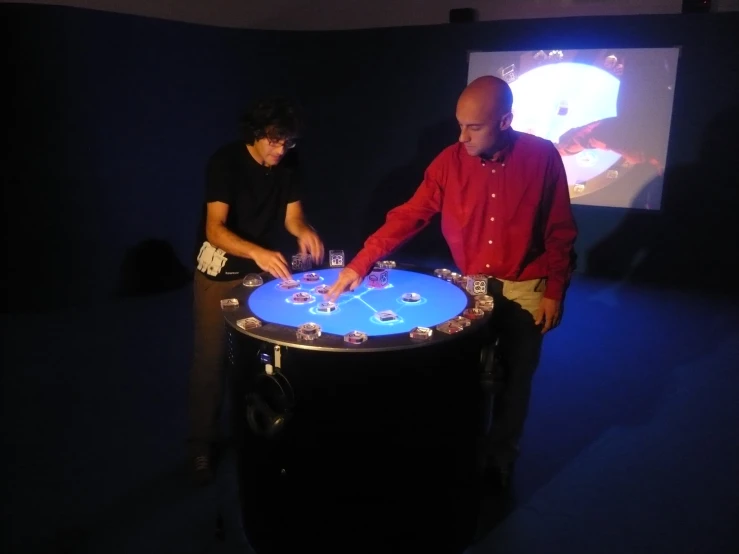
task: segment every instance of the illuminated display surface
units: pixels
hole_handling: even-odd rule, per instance
[[[264,322],[297,327],[311,321],[320,326],[323,333],[343,335],[356,330],[361,331],[372,337],[410,332],[414,327],[433,327],[461,314],[467,306],[469,298],[465,292],[453,284],[434,276],[398,269],[388,269],[389,284],[383,288],[369,288],[367,277],[356,290],[342,294],[337,300],[335,310],[320,305],[325,301],[319,287],[329,286],[335,282],[341,269],[335,268],[293,274],[293,278],[300,283],[298,287],[284,288],[279,280],[270,281],[254,290],[249,296],[248,305],[253,314]],[[311,300],[305,301],[305,293],[311,296]],[[306,274],[313,274],[306,280]],[[419,297],[407,293],[416,293]]]
[[[577,63],[562,63],[534,68],[521,76],[510,85],[514,96],[514,113],[513,128],[545,138],[556,143],[566,131],[597,121],[617,116],[617,104],[620,81],[610,73],[594,66]],[[609,150],[585,149],[576,155],[563,157],[569,184],[573,184],[592,179],[604,172],[620,159],[619,154]]]
[[[542,137],[552,142],[560,154],[565,167],[572,203],[589,205],[656,210],[660,209],[680,48],[612,48],[481,52],[471,52],[468,58],[468,82],[486,75],[494,75],[509,83],[513,94],[513,129]]]

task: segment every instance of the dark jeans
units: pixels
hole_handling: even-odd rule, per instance
[[[498,464],[512,463],[518,455],[518,442],[523,432],[528,411],[532,380],[539,363],[542,343],[541,328],[534,323],[534,315],[538,308],[546,281],[541,280],[521,282],[501,282],[498,287],[491,287],[491,293],[495,300],[492,325],[499,340],[498,353],[504,376],[504,383],[500,391],[495,396],[492,422],[487,437],[487,453]]]
[[[224,384],[226,380],[226,325],[219,301],[229,296],[228,292],[242,280],[222,281],[210,280],[199,271],[195,271],[193,312],[194,328],[193,355],[189,385],[189,430],[188,441],[192,455],[207,454],[211,445],[217,441],[218,437],[220,409],[222,404]]]

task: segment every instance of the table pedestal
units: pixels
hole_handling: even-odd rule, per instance
[[[277,546],[284,540],[291,540],[299,528],[325,540],[317,547],[329,549],[331,541],[339,551],[343,541],[415,530],[425,537],[437,532],[436,543],[456,527],[449,522],[465,513],[462,500],[474,487],[477,438],[481,429],[480,353],[485,337],[481,329],[463,333],[455,340],[415,348],[383,352],[323,352],[279,345],[280,369],[272,367],[273,376],[266,375],[267,361],[274,362],[274,344],[230,330],[234,426],[245,528],[252,541]]]

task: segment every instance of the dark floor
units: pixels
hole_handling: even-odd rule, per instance
[[[739,303],[733,298],[598,282],[579,277],[572,286],[563,325],[546,338],[542,363],[534,384],[531,412],[510,496],[487,493],[468,515],[465,507],[451,506],[450,512],[478,520],[476,537],[466,553],[730,553],[739,546],[739,351]],[[4,363],[3,382],[4,539],[8,553],[194,553],[251,552],[242,532],[234,456],[226,456],[216,485],[199,490],[188,487],[183,471],[186,381],[189,358],[189,289],[156,296],[116,301],[74,312],[3,316]],[[433,537],[448,536],[452,525],[431,517],[426,523],[406,514],[417,539],[425,539],[423,550],[401,536],[384,552],[453,551]],[[425,492],[426,507],[441,497],[453,503],[459,499],[431,488]],[[345,546],[345,552],[358,551],[371,537],[359,536]],[[214,533],[217,512],[225,517],[222,541]],[[322,547],[310,534],[299,537],[303,548]],[[414,509],[408,498],[395,513]]]

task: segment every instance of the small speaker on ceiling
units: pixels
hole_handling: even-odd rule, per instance
[[[450,9],[449,14],[449,23],[468,23],[477,21],[477,11],[472,8],[459,8],[455,9]]]
[[[686,14],[695,13],[709,13],[711,9],[711,0],[682,0],[682,13]]]

